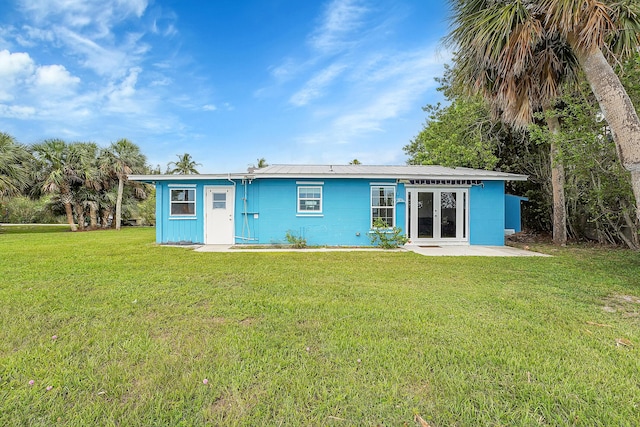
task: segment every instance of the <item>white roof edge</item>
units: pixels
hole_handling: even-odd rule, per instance
[[[402,174],[347,174],[256,174],[252,179],[277,178],[304,179],[342,179],[347,178],[370,179],[385,179],[408,180],[413,179],[417,180],[422,179],[451,180],[494,180],[517,181],[526,181],[529,175],[514,174],[501,172],[502,175],[485,175],[481,174],[473,175],[452,175],[418,174],[414,175]]]
[[[460,175],[448,174],[444,175],[430,174],[418,174],[414,175],[406,174],[329,174],[322,173],[314,174],[280,174],[276,173],[272,174],[260,174],[254,175],[249,173],[243,174],[203,174],[181,175],[129,175],[128,179],[134,181],[143,181],[147,182],[164,181],[192,181],[230,179],[271,179],[278,178],[301,179],[344,179],[348,178],[369,179],[385,179],[408,180],[414,179],[457,180],[518,181],[527,181],[528,175],[515,174],[502,172],[494,172],[494,174],[478,174]]]
[[[217,180],[224,179],[241,179],[253,176],[247,173],[243,174],[234,173],[232,174],[198,174],[176,175],[159,174],[143,175],[128,175],[128,179],[134,181],[188,181],[192,180],[197,181],[202,180],[213,179]]]

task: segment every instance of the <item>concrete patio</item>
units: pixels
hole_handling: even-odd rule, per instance
[[[498,257],[530,257],[534,256],[547,257],[551,255],[549,255],[506,246],[485,246],[467,245],[435,246],[406,245],[394,251],[411,251],[424,256],[475,256]],[[194,251],[201,252],[315,252],[342,252],[365,251],[383,251],[383,249],[363,247],[312,247],[301,249],[271,247],[267,245],[263,247],[249,247],[245,248],[237,245],[201,245],[194,247]]]

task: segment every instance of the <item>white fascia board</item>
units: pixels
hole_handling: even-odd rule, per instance
[[[472,175],[425,175],[421,174],[417,175],[381,175],[365,174],[361,175],[357,174],[256,174],[253,179],[332,179],[386,179],[399,180],[422,179],[449,180],[460,180],[515,181],[526,181],[529,177],[526,175],[512,174],[504,173],[504,175],[486,175],[482,174]]]
[[[201,174],[179,175],[164,175],[156,174],[154,175],[128,175],[128,179],[132,181],[152,182],[161,181],[194,181],[213,180],[242,179],[251,178],[251,176],[246,174]]]
[[[524,175],[498,172],[494,174],[414,174],[334,174],[327,173],[313,174],[291,174],[285,173],[263,174],[203,174],[181,175],[129,175],[128,179],[134,181],[150,182],[165,181],[183,181],[190,180],[195,181],[229,179],[314,179],[381,179],[402,180],[421,179],[444,180],[475,180],[498,181],[526,181],[528,176]]]

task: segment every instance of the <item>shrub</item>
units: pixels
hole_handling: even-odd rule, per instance
[[[299,249],[304,248],[308,245],[307,244],[305,237],[297,236],[289,231],[288,230],[285,236],[285,237],[288,243],[294,248],[298,248]]]
[[[44,197],[38,200],[33,200],[24,196],[17,196],[0,202],[0,222],[20,224],[42,223],[46,224],[65,223],[64,217],[56,214],[54,211],[54,204],[49,197]]]
[[[402,233],[402,229],[397,227],[390,227],[383,219],[378,218],[374,220],[371,238],[371,243],[384,249],[393,249],[398,247],[407,243],[409,239]]]

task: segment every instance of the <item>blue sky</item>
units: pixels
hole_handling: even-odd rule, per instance
[[[0,131],[9,133],[24,145],[55,137],[72,141],[93,141],[103,146],[124,137],[138,144],[152,165],[159,164],[162,169],[179,154],[188,152],[201,164],[200,173],[240,172],[262,156],[271,164],[345,164],[355,158],[366,164],[403,164],[407,160],[402,149],[421,129],[426,116],[420,107],[442,100],[433,77],[439,77],[451,55],[440,43],[447,29],[445,1],[407,0],[340,0],[318,1],[282,0],[5,0],[0,3]]]

